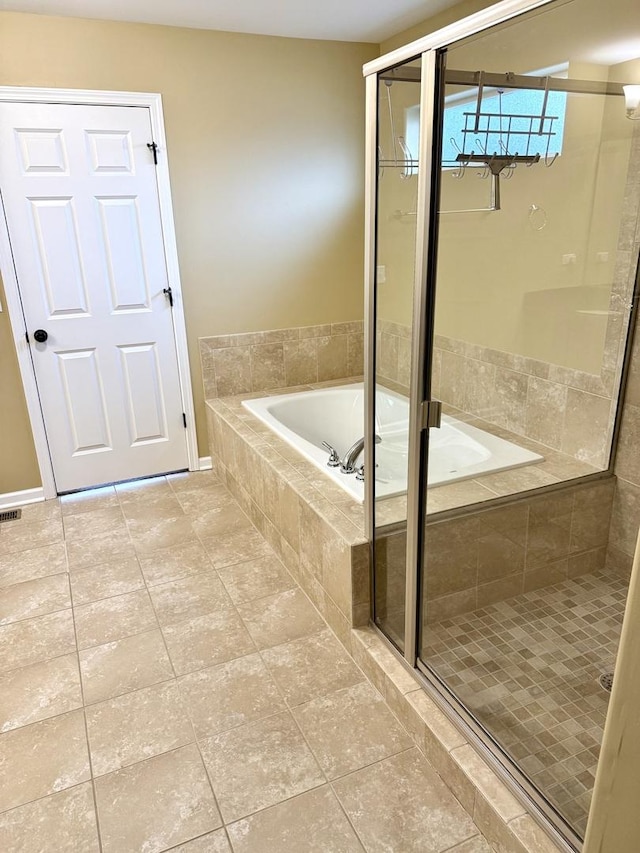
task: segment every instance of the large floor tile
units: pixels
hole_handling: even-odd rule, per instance
[[[322,784],[326,780],[289,712],[285,712],[201,741],[201,748],[225,822],[230,822],[277,803]]]
[[[0,555],[4,556],[21,552],[32,549],[63,542],[64,536],[61,518],[57,516],[53,516],[41,520],[30,522],[25,518],[3,525],[2,534],[0,538]]]
[[[0,672],[24,666],[76,651],[76,646],[73,618],[71,608],[0,627]]]
[[[0,732],[24,726],[83,706],[77,655],[73,653],[13,670],[0,676]]]
[[[19,553],[0,557],[0,589],[19,583],[46,576],[59,574],[67,571],[67,562],[65,546],[62,542],[38,548],[34,547]]]
[[[47,614],[67,608],[71,606],[68,574],[64,573],[44,577],[16,584],[4,589],[0,595],[0,625],[8,624],[12,622]]]
[[[188,717],[175,680],[138,690],[91,706],[86,712],[86,718],[90,752],[94,777],[109,773],[145,759],[191,743],[194,739],[193,728]]]
[[[353,687],[332,693],[295,708],[293,714],[327,777],[333,779],[407,749],[414,744],[388,708],[382,698],[367,681]]]
[[[157,626],[157,621],[147,590],[139,590],[127,594],[104,599],[74,608],[78,644],[78,648],[82,649],[106,643],[145,631]]]
[[[106,508],[119,506],[117,495],[113,486],[106,486],[61,496],[59,500],[63,518],[71,515],[80,514]]]
[[[202,541],[209,540],[213,537],[220,536],[252,528],[251,522],[235,500],[229,495],[227,500],[219,506],[208,510],[198,515],[193,517],[193,529]]]
[[[447,851],[447,853],[493,853],[493,852],[488,843],[482,836],[478,835],[478,836],[463,842]]]
[[[116,537],[126,532],[126,525],[120,506],[116,505],[92,510],[79,514],[65,515],[63,524],[66,542],[90,539],[98,535],[108,533]]]
[[[181,675],[243,656],[255,651],[255,646],[242,621],[234,610],[225,610],[215,613],[209,613],[203,616],[163,628],[163,633],[176,674]]]
[[[173,676],[173,671],[160,630],[156,629],[81,651],[79,657],[85,703],[89,704],[107,699],[169,679]]]
[[[209,572],[204,572],[154,587],[149,591],[160,625],[170,625],[223,609],[230,609],[231,600],[217,572],[212,567]]]
[[[217,569],[240,562],[259,558],[265,556],[274,556],[274,552],[256,529],[252,527],[234,533],[208,538],[201,536],[205,548],[212,562]]]
[[[235,853],[265,853],[272,850],[281,853],[363,853],[363,848],[333,793],[327,785],[281,803],[230,825],[228,829]]]
[[[243,604],[238,606],[239,612],[257,646],[264,649],[314,634],[326,628],[326,624],[304,593],[298,588]]]
[[[200,488],[193,490],[184,489],[175,493],[184,512],[193,519],[201,516],[208,512],[219,509],[235,501],[223,484],[218,483],[210,485],[208,488]]]
[[[67,554],[70,570],[108,562],[113,562],[137,556],[135,550],[128,534],[114,535],[108,532],[99,534],[90,539],[67,542]]]
[[[87,782],[0,814],[0,849],[8,853],[49,853],[99,853],[99,849],[92,785]]]
[[[120,504],[124,509],[128,504],[141,503],[151,508],[156,501],[172,497],[173,492],[165,476],[159,476],[116,484],[115,489]]]
[[[222,823],[200,755],[195,745],[190,745],[168,753],[154,757],[97,779],[95,785],[103,853],[139,853],[143,851],[162,851],[219,828]]]
[[[180,688],[198,738],[215,734],[284,710],[286,706],[274,682],[258,654],[253,654],[216,666],[194,672],[179,679]]]
[[[183,544],[155,551],[149,555],[141,555],[139,560],[143,575],[148,586],[155,586],[173,581],[211,569],[212,565],[203,546],[197,540]]]
[[[193,472],[179,472],[167,475],[166,480],[172,490],[177,496],[184,492],[192,492],[201,490],[206,491],[210,489],[216,489],[221,483],[219,478],[212,469],[208,470]]]
[[[225,829],[220,829],[170,849],[172,853],[232,853]]]
[[[247,602],[291,589],[297,585],[280,560],[273,554],[245,562],[237,563],[218,569],[219,574],[234,603],[238,604]]]
[[[89,761],[83,712],[78,710],[7,732],[0,736],[0,765],[2,769],[3,783],[0,787],[0,811],[4,811],[90,779]]]
[[[414,748],[356,772],[333,783],[336,794],[368,851],[379,853],[401,850],[405,853],[441,853],[478,834],[477,827],[417,749]]]
[[[73,570],[70,574],[70,581],[74,605],[79,605],[110,597],[124,594],[143,588],[145,584],[138,562],[135,558],[130,557],[109,563],[102,563]]]
[[[273,647],[262,652],[263,659],[290,706],[298,705],[321,695],[354,685],[366,678],[328,628],[311,636]]]
[[[175,517],[151,518],[142,520],[138,518],[129,522],[129,529],[132,541],[137,553],[142,555],[152,553],[157,550],[191,542],[196,538],[190,521],[185,515]]]

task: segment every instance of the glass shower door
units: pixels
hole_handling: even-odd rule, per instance
[[[521,779],[570,825],[568,836],[577,844],[584,833],[608,697],[597,677],[613,670],[627,585],[604,564],[615,481],[604,476],[609,468],[639,255],[628,244],[638,210],[640,150],[625,112],[621,86],[636,71],[628,62],[594,61],[602,19],[586,34],[584,8],[594,4],[578,0],[501,26],[444,50],[439,122],[440,145],[433,192],[437,220],[427,286],[435,300],[428,324],[431,396],[443,402],[442,426],[430,429],[421,469],[418,640],[418,666],[516,767]]]
[[[373,495],[374,565],[373,572],[374,621],[400,650],[404,649],[405,635],[406,563],[407,545],[407,489],[408,465],[407,431],[411,377],[411,360],[417,224],[421,61],[419,57],[387,71],[377,77],[377,149],[375,279],[374,298],[375,328],[375,373],[374,432],[380,442],[373,447],[374,475],[368,483]]]

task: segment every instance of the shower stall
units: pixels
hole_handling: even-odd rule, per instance
[[[367,64],[367,432],[365,510],[372,551],[373,624],[419,676],[430,693],[472,736],[487,757],[567,850],[579,850],[584,836],[614,666],[640,509],[640,467],[635,450],[640,434],[640,345],[633,346],[640,242],[640,22],[631,0],[507,0]],[[408,438],[401,440],[379,403],[390,394],[408,400]],[[391,455],[407,477],[407,492],[389,495],[384,476]]]

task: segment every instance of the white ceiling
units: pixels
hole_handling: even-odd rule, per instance
[[[0,9],[42,14],[149,23],[289,37],[378,43],[447,7],[452,6],[459,0],[234,0],[120,0],[0,0]]]

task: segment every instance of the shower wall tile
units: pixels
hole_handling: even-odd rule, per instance
[[[594,484],[569,486],[560,494],[519,501],[516,505],[480,511],[455,518],[427,523],[425,542],[428,571],[426,579],[427,625],[501,601],[516,595],[603,568],[616,481],[609,479]],[[638,487],[638,510],[640,514],[640,487]]]
[[[334,335],[317,338],[318,376],[318,381],[324,381],[342,378],[346,376],[348,361],[348,335],[344,334]]]
[[[199,338],[200,356],[205,399],[260,392],[313,383],[362,376],[364,369],[364,337],[362,320],[339,323]]]

